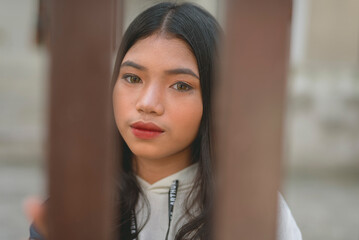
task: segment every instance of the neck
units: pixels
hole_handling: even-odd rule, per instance
[[[152,184],[183,169],[187,167],[191,164],[191,153],[190,149],[186,149],[178,154],[159,159],[150,159],[138,156],[135,156],[134,161],[134,169],[137,175],[143,179],[150,184]]]

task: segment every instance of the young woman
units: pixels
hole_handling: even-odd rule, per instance
[[[220,27],[214,18],[206,11],[192,4],[160,3],[144,11],[131,23],[124,36],[116,60],[113,83],[113,102],[114,116],[122,144],[123,164],[119,179],[120,209],[117,225],[121,239],[210,239],[211,232],[209,219],[212,207],[212,196],[213,168],[211,152],[211,93]],[[295,223],[285,202],[280,197],[280,212],[278,228],[279,239],[287,240],[301,239],[300,232]],[[32,227],[33,238],[36,238],[36,229]]]

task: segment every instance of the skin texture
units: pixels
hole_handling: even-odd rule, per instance
[[[142,178],[151,184],[184,168],[191,164],[191,145],[197,135],[202,116],[203,110],[198,68],[196,59],[189,47],[183,40],[162,34],[154,34],[135,43],[126,54],[122,62],[119,75],[113,91],[113,100],[114,112],[117,126],[122,136],[134,154],[134,165],[136,173]],[[155,124],[165,131],[154,139],[142,139],[135,136],[130,125],[138,121]]]

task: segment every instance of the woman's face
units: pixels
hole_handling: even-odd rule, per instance
[[[118,129],[131,150],[138,157],[149,159],[162,159],[189,152],[191,144],[197,135],[203,111],[198,67],[196,59],[186,43],[178,38],[170,38],[156,34],[136,42],[126,54],[121,64],[119,75],[113,91],[113,101],[115,118]]]

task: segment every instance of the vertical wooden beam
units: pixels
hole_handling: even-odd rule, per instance
[[[113,134],[110,81],[111,77],[111,65],[113,46],[113,10],[114,0],[88,0],[84,1],[62,0],[51,0],[50,5],[51,21],[50,36],[50,99],[49,112],[50,116],[49,127],[49,192],[50,196],[49,205],[49,239],[84,239],[88,240],[111,239],[113,231],[111,227],[114,210],[113,205],[113,177],[114,173]]]
[[[120,45],[121,41],[121,37],[123,33],[123,15],[124,1],[120,0],[113,0],[113,43],[113,47],[114,53],[117,53],[118,48]]]
[[[225,52],[221,77],[218,85],[219,89],[216,111],[216,140],[219,184],[215,217],[216,239],[225,240],[241,239],[250,240],[274,240],[276,233],[277,193],[280,182],[280,164],[282,153],[282,145],[283,115],[285,99],[285,85],[287,74],[290,28],[291,0],[268,0],[264,1],[254,0],[229,0],[227,3]]]

